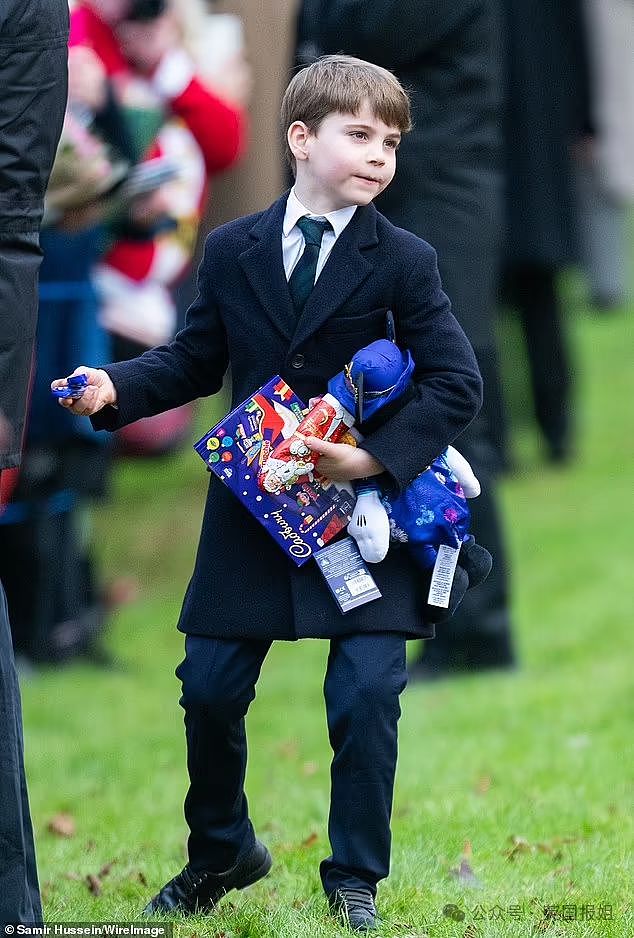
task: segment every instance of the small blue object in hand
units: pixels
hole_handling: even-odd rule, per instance
[[[82,397],[88,384],[88,376],[84,373],[72,376],[67,379],[67,387],[56,388],[51,390],[52,395],[58,399],[65,398],[78,399]]]

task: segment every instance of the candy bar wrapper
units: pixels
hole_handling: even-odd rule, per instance
[[[231,490],[297,566],[301,566],[348,525],[354,505],[354,496],[348,490],[320,477],[294,484],[278,495],[270,495],[258,487],[257,476],[268,456],[278,443],[292,434],[304,415],[305,405],[279,375],[275,377],[232,411],[193,445],[195,449],[212,472]]]

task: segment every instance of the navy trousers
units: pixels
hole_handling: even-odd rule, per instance
[[[390,821],[397,754],[397,725],[400,714],[399,696],[406,684],[405,637],[397,633],[351,635],[331,641],[324,687],[330,743],[333,750],[329,831],[332,854],[321,863],[320,871],[325,893],[330,894],[340,886],[369,886],[374,893],[378,881],[388,875],[391,842]],[[218,872],[228,869],[253,846],[255,835],[249,817],[244,785],[247,757],[245,715],[255,695],[255,686],[270,642],[223,640],[189,634],[186,639],[186,656],[175,672],[182,682],[181,704],[184,708],[190,786],[185,802],[185,816],[191,831],[188,844],[190,863],[194,869]]]
[[[0,926],[10,923],[40,923],[42,919],[32,831],[23,761],[23,745],[20,695],[14,663],[11,636],[5,595],[0,582],[0,830]]]

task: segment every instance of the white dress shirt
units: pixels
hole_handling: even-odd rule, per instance
[[[282,250],[285,273],[288,281],[305,248],[304,237],[296,222],[302,217],[306,216],[310,218],[326,218],[330,223],[333,229],[327,229],[323,235],[316,271],[315,282],[319,276],[336,241],[355,213],[357,206],[353,205],[324,214],[316,214],[311,212],[300,202],[293,187],[289,194],[283,223],[282,236]]]

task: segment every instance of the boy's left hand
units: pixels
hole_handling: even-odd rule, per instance
[[[367,451],[345,443],[331,443],[315,437],[306,437],[305,441],[309,448],[320,457],[316,467],[319,474],[334,482],[345,482],[377,475],[385,471],[385,467]]]

